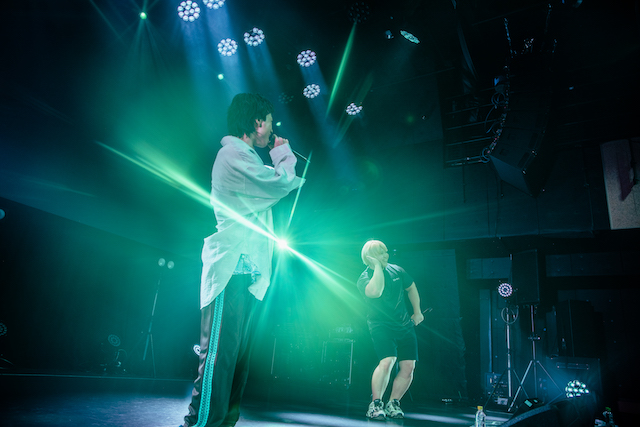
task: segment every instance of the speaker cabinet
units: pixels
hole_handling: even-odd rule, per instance
[[[492,164],[500,179],[535,198],[543,186],[550,171],[550,160],[545,142],[545,134],[547,126],[550,106],[550,74],[548,64],[549,56],[543,53],[535,54],[534,53],[513,58],[510,66],[508,107],[501,134],[496,146],[489,156]]]
[[[586,301],[572,300],[567,300],[558,303],[556,311],[557,319],[558,354],[561,356],[594,358],[599,356],[598,344],[603,343],[598,334],[601,330],[596,322],[596,315],[593,307],[590,302]]]
[[[512,284],[517,290],[516,296],[518,304],[538,304],[540,301],[540,281],[542,274],[542,259],[536,249],[512,254]]]

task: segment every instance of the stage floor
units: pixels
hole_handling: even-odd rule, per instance
[[[192,386],[190,381],[121,377],[105,377],[51,374],[2,374],[0,378],[0,426],[69,426],[178,427],[187,410]],[[241,418],[237,427],[304,427],[327,426],[332,427],[396,425],[403,426],[473,426],[475,409],[470,403],[417,402],[405,397],[402,403],[406,416],[404,420],[370,421],[363,417],[369,402],[369,396],[353,397],[354,391],[335,388],[285,384],[262,387],[253,382],[243,403]],[[510,414],[488,412],[488,425],[497,426],[509,419]]]

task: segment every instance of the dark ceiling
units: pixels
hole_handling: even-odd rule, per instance
[[[0,146],[0,196],[161,248],[192,254],[203,236],[213,231],[212,211],[187,195],[177,175],[207,191],[210,167],[225,127],[224,114],[230,94],[244,88],[234,84],[234,77],[244,76],[248,83],[244,89],[263,93],[273,100],[284,121],[282,130],[298,151],[315,156],[309,172],[309,189],[330,197],[338,180],[358,182],[362,156],[382,156],[392,147],[409,144],[428,144],[447,157],[447,117],[457,96],[483,103],[510,55],[522,55],[525,39],[534,38],[534,50],[550,53],[552,100],[548,134],[556,150],[638,135],[638,119],[640,22],[638,1],[609,2],[602,0],[560,2],[518,1],[436,1],[354,2],[331,0],[325,2],[228,0],[223,8],[231,17],[230,37],[241,40],[241,34],[254,26],[264,29],[276,74],[247,65],[246,46],[239,47],[241,67],[230,72],[212,51],[221,30],[204,9],[202,19],[186,25],[176,17],[177,1],[152,1],[146,8],[149,19],[140,21],[141,1],[26,1],[3,5]],[[315,49],[324,81],[323,95],[315,105],[301,95],[305,82],[294,57],[303,49]],[[473,131],[458,137],[465,157],[476,155],[478,148],[466,143],[476,136]],[[343,108],[352,101],[364,107],[360,118],[350,119]],[[352,39],[354,5],[368,9],[365,20],[356,24]],[[176,172],[170,181],[158,179],[158,169],[151,171],[149,165]],[[414,34],[421,42],[417,45],[400,36],[400,29]],[[294,97],[286,106],[276,101],[281,91]],[[215,76],[225,70],[229,78],[219,82]]]

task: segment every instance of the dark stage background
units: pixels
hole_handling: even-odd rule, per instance
[[[626,414],[639,414],[637,324],[640,275],[640,193],[638,188],[640,69],[639,1],[428,1],[370,2],[368,19],[354,24],[352,4],[338,0],[323,2],[228,0],[219,15],[207,10],[194,26],[177,20],[174,2],[31,1],[2,5],[0,95],[0,374],[45,373],[145,377],[156,377],[193,379],[197,360],[192,348],[198,337],[201,240],[216,229],[208,199],[211,166],[226,128],[224,116],[231,97],[239,91],[259,91],[273,99],[281,132],[302,155],[313,154],[300,195],[287,196],[274,210],[277,229],[305,259],[277,252],[273,285],[264,301],[251,381],[253,385],[297,383],[346,388],[366,397],[375,362],[355,283],[363,268],[358,254],[366,239],[379,238],[416,280],[427,318],[418,331],[421,357],[410,396],[414,399],[461,399],[483,404],[506,365],[505,323],[500,314],[507,303],[495,294],[500,281],[510,281],[517,290],[518,315],[511,328],[514,369],[522,376],[532,356],[530,308],[533,304],[538,358],[559,384],[575,373],[593,385],[599,408],[609,405]],[[227,61],[214,50],[224,31],[238,38],[255,24],[264,30],[268,40],[256,52],[241,44],[237,55]],[[558,394],[548,377],[525,381],[525,390],[551,400]],[[316,49],[319,62],[305,74],[294,61],[298,51]],[[323,82],[321,95],[312,101],[301,96],[310,73]],[[350,101],[364,106],[355,118],[344,112]],[[153,357],[146,344],[152,314]],[[412,44],[399,33],[402,28],[421,41]],[[509,103],[505,103],[505,77],[509,77]],[[148,5],[147,21],[138,15]],[[503,383],[495,393],[504,397]]]

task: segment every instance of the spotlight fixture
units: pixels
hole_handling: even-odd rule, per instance
[[[247,45],[252,46],[256,46],[262,43],[265,38],[264,34],[262,30],[254,27],[251,31],[244,33],[244,40]]]
[[[393,39],[394,37],[391,31],[390,30],[386,30],[384,34],[385,34],[385,38],[388,39]]]
[[[500,284],[497,289],[498,292],[500,296],[504,298],[508,298],[512,296],[513,292],[513,288],[511,284],[507,283],[500,283]]]
[[[370,12],[370,8],[366,3],[362,2],[357,2],[350,6],[349,13],[349,17],[352,22],[356,23],[360,23],[366,20],[369,16]]]
[[[288,104],[293,100],[294,96],[283,92],[279,96],[279,102],[286,105],[287,104]]]
[[[237,43],[233,40],[229,38],[221,40],[218,44],[218,50],[222,56],[230,56],[236,53],[237,49]]]
[[[141,12],[139,15],[139,17],[143,20],[145,20],[147,18],[147,14],[145,12]]]
[[[181,2],[177,9],[179,17],[186,22],[192,22],[199,18],[200,14],[200,8],[197,3],[191,0],[187,0]]]
[[[297,57],[297,62],[301,65],[299,66],[308,67],[312,65],[316,62],[316,53],[310,50],[305,50],[307,51],[302,51]]]
[[[578,380],[571,380],[565,388],[566,398],[575,398],[580,397],[584,395],[588,395],[590,392],[585,384]]]
[[[412,34],[406,31],[402,30],[400,32],[403,37],[404,37],[411,42],[417,44],[421,43],[420,42],[418,38]]]
[[[204,4],[210,9],[212,9],[216,10],[224,5],[225,1],[226,0],[203,0]]]
[[[175,265],[176,264],[172,261],[168,261],[168,263],[164,258],[160,258],[158,261],[158,266],[162,268],[163,267],[166,265],[168,269],[173,269]]]
[[[320,91],[320,89],[319,85],[315,84],[311,84],[307,86],[306,86],[303,91],[304,96],[310,99],[312,99],[319,95]]]
[[[363,107],[361,106],[356,105],[355,103],[351,103],[346,107],[346,111],[348,115],[352,115],[352,116],[356,115],[361,112]]]
[[[107,339],[109,344],[113,346],[114,347],[118,347],[121,345],[121,341],[119,337],[118,336],[114,334],[110,334]]]

